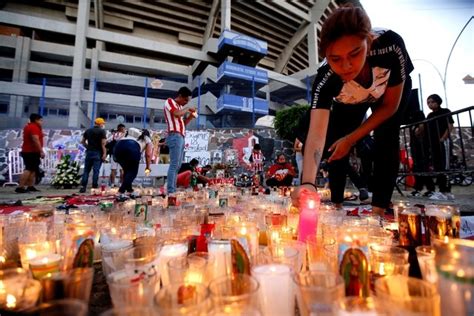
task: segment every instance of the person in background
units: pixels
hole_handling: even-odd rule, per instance
[[[423,188],[426,184],[427,191],[422,195],[429,198],[435,192],[435,186],[431,176],[419,175],[429,170],[429,150],[427,141],[427,133],[425,130],[425,126],[423,122],[425,118],[423,111],[419,110],[410,114],[409,119],[409,123],[420,123],[410,127],[409,131],[410,139],[410,147],[413,160],[413,172],[419,174],[415,176],[415,180],[414,191],[410,193],[414,197],[421,197]]]
[[[302,155],[303,143],[297,138],[296,137],[294,144],[295,159],[297,164],[298,170],[298,185],[300,182],[303,169],[303,153]]]
[[[440,172],[437,176],[436,182],[439,188],[439,192],[434,192],[430,197],[430,199],[437,200],[454,200],[454,196],[451,192],[451,186],[447,174],[442,172],[449,170],[450,162],[451,145],[450,140],[450,135],[453,129],[454,120],[450,114],[450,110],[445,108],[441,108],[442,100],[440,96],[436,94],[432,94],[427,99],[427,103],[432,112],[428,114],[427,119],[440,118],[427,122],[431,154],[431,159],[434,171]]]
[[[132,198],[137,197],[133,193],[132,184],[138,174],[141,157],[143,152],[145,153],[145,161],[146,165],[145,170],[145,175],[150,174],[150,165],[153,149],[152,141],[148,129],[140,130],[136,128],[130,128],[125,137],[118,141],[114,149],[114,159],[119,163],[123,170],[124,174],[123,180],[118,191],[120,199],[126,198],[125,192],[129,193]]]
[[[115,182],[117,170],[119,167],[118,163],[114,160],[113,155],[114,146],[115,146],[117,142],[125,136],[126,132],[125,125],[120,123],[117,127],[117,129],[112,131],[112,135],[111,136],[107,141],[106,147],[107,149],[107,153],[110,157],[111,171],[109,181],[110,179],[110,185],[115,188]],[[120,168],[120,183],[124,182],[123,181],[123,170],[124,169]]]
[[[168,135],[166,139],[166,144],[169,148],[170,164],[167,175],[167,194],[174,194],[176,191],[178,172],[181,166],[184,156],[184,140],[186,127],[193,118],[197,117],[195,107],[185,107],[191,99],[191,92],[187,87],[183,87],[178,90],[177,95],[174,99],[169,98],[165,101],[164,114],[168,128]]]
[[[252,153],[250,154],[249,161],[248,159],[250,168],[254,174],[254,175],[258,175],[259,179],[259,183],[263,183],[264,177],[263,171],[265,158],[261,150],[261,148],[260,144],[256,143],[253,147]]]
[[[166,144],[166,138],[161,138],[159,141],[159,163],[165,164],[169,164],[170,159],[169,152],[169,148]]]
[[[106,160],[106,141],[105,120],[99,117],[95,119],[94,123],[95,123],[94,127],[87,129],[83,135],[81,142],[86,148],[86,153],[84,171],[82,178],[80,193],[85,193],[91,168],[93,171],[92,188],[98,188],[99,173],[102,162]]]
[[[200,183],[204,185],[208,183],[210,179],[205,176],[208,171],[212,168],[210,165],[207,165],[202,168],[198,168],[199,162],[197,159],[193,158],[189,163],[183,163],[179,171],[177,179],[177,186],[182,187],[189,187],[193,173],[196,177],[196,184]]]
[[[278,154],[276,163],[271,166],[267,171],[266,175],[267,175],[266,185],[270,187],[291,186],[293,179],[296,175],[296,173],[293,167],[290,163],[286,161],[286,158],[284,154]]]
[[[342,206],[347,175],[345,171],[351,148],[359,141],[374,130],[374,182],[372,202],[372,213],[382,215],[389,208],[399,166],[399,128],[411,88],[410,72],[414,69],[402,38],[394,30],[372,29],[370,19],[361,7],[345,6],[337,9],[325,20],[320,33],[320,55],[326,59],[318,69],[313,85],[309,130],[305,142],[302,185],[293,191],[293,203],[298,206],[301,191],[316,192],[315,176],[324,152],[328,153],[331,200],[338,207]],[[372,114],[364,121],[368,108],[372,108]]]
[[[36,176],[39,172],[39,167],[41,163],[41,159],[45,157],[43,149],[43,134],[42,127],[43,119],[41,115],[37,114],[30,114],[29,123],[26,124],[23,130],[23,141],[21,155],[24,162],[25,169],[20,177],[19,186],[14,190],[17,193],[39,192],[39,190],[34,187]]]

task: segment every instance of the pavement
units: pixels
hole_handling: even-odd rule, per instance
[[[452,186],[452,192],[455,197],[455,201],[435,201],[422,197],[415,198],[410,195],[411,190],[403,191],[404,196],[401,196],[395,189],[392,200],[394,203],[400,200],[407,200],[411,202],[411,204],[438,204],[455,205],[459,206],[462,215],[474,215],[474,185],[464,187],[458,186]],[[0,203],[10,202],[25,199],[33,198],[39,196],[70,195],[75,194],[79,194],[79,188],[73,189],[57,189],[48,185],[39,185],[35,187],[42,191],[40,192],[20,194],[14,192],[15,187],[0,187]],[[345,204],[348,206],[354,206],[358,205],[358,201],[352,201]]]

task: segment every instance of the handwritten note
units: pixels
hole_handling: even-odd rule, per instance
[[[209,138],[209,132],[203,131],[188,131],[186,132],[185,143],[185,151],[188,152],[206,151],[208,150]]]

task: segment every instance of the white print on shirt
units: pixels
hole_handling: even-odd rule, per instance
[[[372,85],[367,89],[357,83],[353,80],[344,83],[340,93],[335,99],[338,102],[345,104],[357,104],[365,102],[375,102],[385,93],[390,75],[390,70],[388,69],[377,67],[372,68],[373,81]]]

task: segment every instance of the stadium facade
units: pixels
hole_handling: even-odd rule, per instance
[[[181,86],[189,86],[193,91],[192,104],[199,107],[198,127],[249,127],[261,116],[270,114],[287,105],[308,102],[310,86],[318,65],[317,32],[327,15],[342,3],[328,0],[284,1],[237,1],[225,0],[179,1],[48,0],[43,1],[0,1],[0,128],[18,128],[23,126],[31,113],[44,113],[46,128],[83,128],[89,126],[92,118],[100,116],[106,119],[110,128],[122,121],[129,126],[164,128],[163,106],[165,98],[172,97]]]

